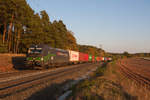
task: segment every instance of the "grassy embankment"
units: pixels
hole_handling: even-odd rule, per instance
[[[72,87],[72,93],[68,98],[68,100],[149,100],[150,96],[149,90],[144,87],[142,87],[138,84],[137,84],[133,81],[129,79],[128,79],[120,74],[118,64],[117,66],[116,61],[113,61],[113,62],[106,64],[105,64],[101,67],[99,67],[95,73],[91,75],[91,78],[80,82],[80,83]]]

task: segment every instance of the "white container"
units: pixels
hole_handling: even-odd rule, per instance
[[[69,61],[71,62],[75,62],[79,61],[79,52],[75,51],[68,50],[69,54]]]
[[[101,61],[104,61],[105,59],[105,57],[103,57],[102,56]]]

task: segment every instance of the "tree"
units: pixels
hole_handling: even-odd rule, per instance
[[[67,33],[66,41],[67,39],[66,46],[67,44],[67,49],[72,50],[76,50],[77,52],[78,48],[76,41],[76,38],[72,35],[75,34],[71,31],[67,31],[66,35]]]
[[[93,46],[87,45],[78,45],[79,49],[79,51],[85,53],[95,56],[104,56],[105,55],[105,51],[99,48]]]
[[[131,55],[126,51],[122,54],[127,57],[131,57]]]
[[[104,51],[95,47],[91,46],[78,46],[80,47],[79,49],[76,42],[76,38],[74,37],[73,32],[69,31],[66,26],[61,19],[57,21],[55,19],[52,23],[46,11],[44,10],[39,13],[35,13],[33,9],[27,4],[26,0],[0,0],[0,40],[1,38],[0,45],[0,52],[4,52],[21,53],[25,53],[31,44],[47,44],[50,46],[57,48],[73,50],[77,50],[89,53],[89,54],[98,55],[102,55]]]

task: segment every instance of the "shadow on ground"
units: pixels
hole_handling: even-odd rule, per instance
[[[12,57],[12,60],[13,68],[17,70],[23,70],[28,69],[25,65],[25,61],[26,57]]]
[[[59,83],[54,83],[47,87],[43,89],[42,90],[37,92],[33,94],[28,98],[25,100],[58,100],[59,96],[63,94],[64,93],[63,89],[64,91],[64,86],[69,83],[73,82],[75,80],[66,80],[65,82]],[[74,96],[74,92],[72,95],[68,100],[109,100],[107,99],[104,99],[103,96],[97,94],[98,93],[94,94],[93,93],[88,91],[85,88],[85,94],[88,94],[89,93],[88,97],[87,95],[82,95],[84,94],[83,91],[81,92],[82,91],[78,92],[76,91]],[[116,86],[116,89],[120,89],[122,93],[118,93],[121,94],[122,94],[123,98],[123,100],[138,100],[138,98],[133,96],[132,96],[121,89],[123,88],[117,85],[119,84],[111,83],[115,88]],[[114,98],[115,96],[113,95],[108,97],[112,97],[112,99],[109,98],[109,99],[110,100],[115,100]],[[107,90],[111,91],[116,93],[115,94],[118,92],[114,92],[117,90],[109,89]],[[104,95],[103,93],[104,96],[105,94],[105,92],[108,94],[105,95],[109,94],[107,92],[102,90],[99,91],[103,91]],[[77,87],[75,88],[79,88],[81,87]],[[120,100],[122,99],[117,99]]]
[[[37,92],[33,94],[28,98],[25,100],[57,100],[60,95],[64,93],[64,87],[65,85],[70,83],[74,81],[70,79],[68,80],[67,80],[61,83],[54,83],[49,86],[48,86],[40,91]]]

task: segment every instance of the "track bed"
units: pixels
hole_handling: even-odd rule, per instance
[[[88,63],[86,64],[82,64],[69,66],[55,69],[45,70],[40,71],[36,71],[32,73],[30,71],[28,72],[23,73],[22,75],[16,76],[12,76],[6,79],[4,77],[0,79],[0,98],[6,100],[13,100],[15,97],[15,100],[34,99],[32,98],[36,99],[37,95],[35,97],[34,94],[37,94],[36,92],[41,90],[42,89],[57,83],[61,84],[62,83],[68,80],[74,80],[78,78],[79,78],[84,75],[91,70],[95,68],[100,66],[100,64],[94,64]],[[54,93],[53,90],[49,90],[50,94],[49,95],[51,96],[51,100],[55,100],[58,96],[58,95],[56,96],[57,93]],[[61,88],[59,91],[59,88],[57,92],[61,91]],[[40,99],[41,100],[44,98],[42,98]],[[44,96],[39,96],[42,97]]]

